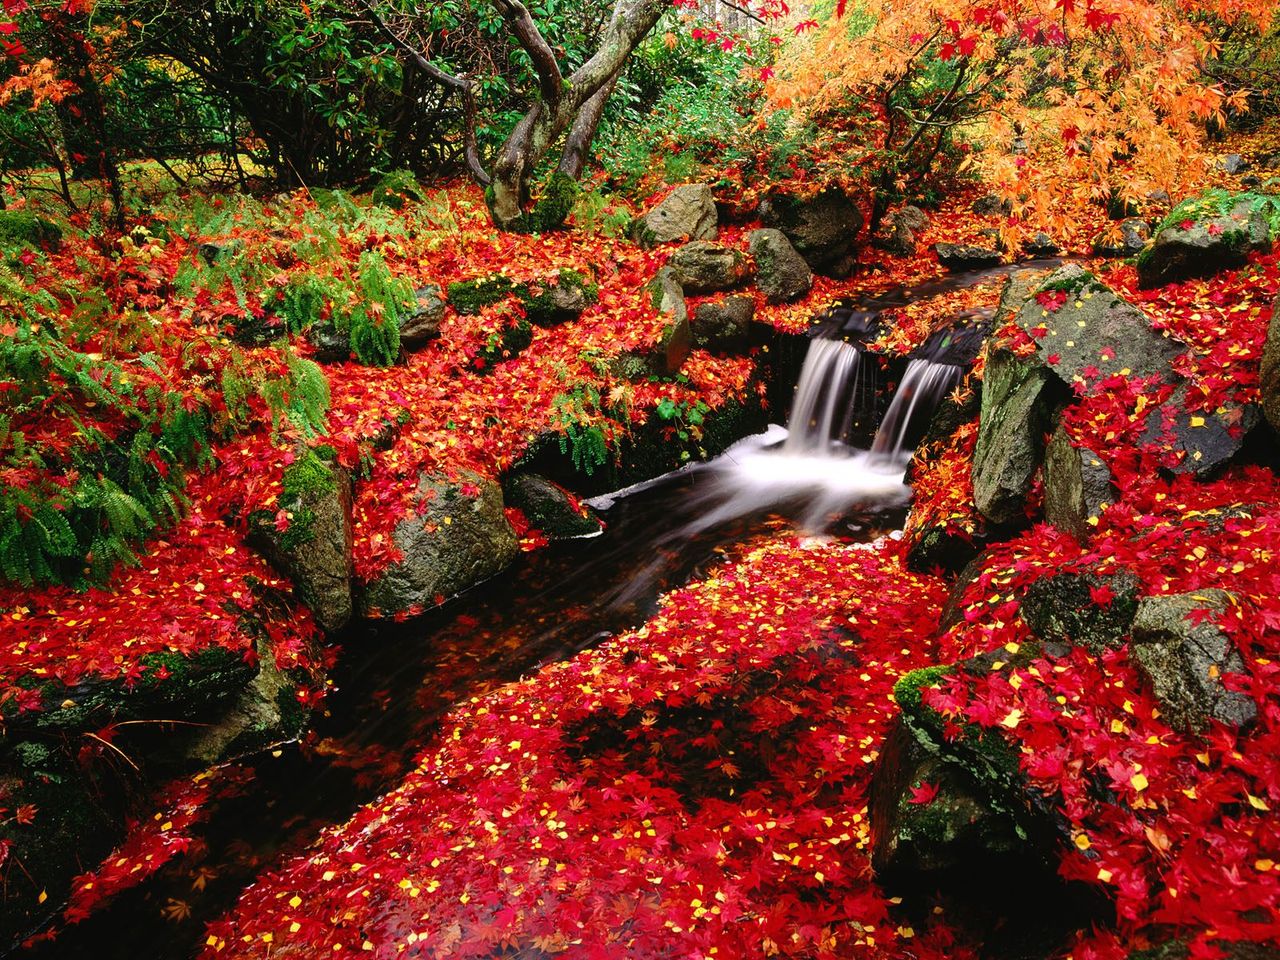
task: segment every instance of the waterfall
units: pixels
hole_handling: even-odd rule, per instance
[[[922,359],[913,359],[910,363],[876,434],[871,449],[873,454],[899,459],[907,452],[907,440],[920,431],[920,425],[930,417],[946,394],[959,382],[964,370],[959,366]]]
[[[789,432],[782,449],[789,454],[828,451],[847,429],[854,396],[857,392],[861,352],[849,343],[835,339],[816,339],[811,341],[800,376],[789,422]]]

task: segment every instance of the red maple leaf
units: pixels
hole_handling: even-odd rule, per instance
[[[921,783],[911,788],[910,793],[909,803],[917,805],[928,805],[935,799],[939,791],[938,785],[922,781]]]

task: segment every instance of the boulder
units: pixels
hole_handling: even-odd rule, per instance
[[[998,266],[1003,262],[1003,256],[998,250],[978,245],[940,242],[934,248],[941,264],[950,271],[961,271],[982,269]]]
[[[979,428],[971,471],[975,506],[984,517],[996,523],[1012,523],[1022,518],[1027,498],[1044,453],[1044,435],[1049,427],[1054,405],[1052,383],[1055,378],[1049,369],[1032,359],[1024,359],[1003,348],[989,350],[986,362]]]
[[[1224,684],[1223,675],[1245,673],[1245,663],[1218,621],[1237,607],[1237,600],[1224,590],[1209,589],[1169,596],[1148,597],[1141,600],[1131,630],[1131,655],[1161,701],[1165,719],[1176,728],[1193,731],[1202,730],[1211,718],[1236,727],[1246,725],[1257,717],[1256,703],[1243,692],[1228,690]]]
[[[1127,570],[1109,576],[1087,571],[1078,573],[1063,573],[1041,578],[1030,585],[1020,600],[1020,614],[1037,639],[1045,643],[1084,647],[1095,655],[1122,645],[1133,622],[1137,608],[1139,581]]]
[[[734,352],[745,350],[749,343],[749,328],[755,313],[755,300],[749,295],[735,295],[716,301],[703,302],[697,306],[691,319],[691,328],[694,343],[701,348]]]
[[[1262,356],[1260,382],[1261,404],[1262,410],[1273,429],[1280,432],[1280,298],[1274,305]]]
[[[415,303],[409,314],[400,323],[400,342],[403,349],[411,352],[422,348],[440,335],[440,326],[444,318],[446,306],[442,288],[438,285],[433,283],[424,285],[415,291]]]
[[[545,477],[531,473],[520,473],[509,478],[504,484],[505,499],[507,504],[522,511],[533,527],[542,532],[548,539],[555,540],[595,536],[603,532],[604,525],[592,510],[564,488]]]
[[[1130,217],[1119,223],[1119,232],[1117,236],[1102,235],[1095,240],[1093,247],[1095,254],[1106,257],[1127,257],[1136,255],[1142,251],[1150,238],[1150,228],[1146,221],[1136,217]]]
[[[799,299],[808,293],[813,283],[813,273],[806,261],[799,254],[784,234],[780,230],[767,228],[752,231],[749,237],[749,248],[756,265],[757,285],[771,303],[787,303]]]
[[[667,320],[656,343],[651,348],[624,352],[615,357],[612,365],[614,374],[628,380],[638,380],[653,376],[672,376],[677,373],[693,348],[693,340],[684,293],[671,267],[662,267],[649,285],[648,291],[655,310]]]
[[[862,214],[844,192],[836,188],[829,188],[812,197],[803,198],[775,191],[761,204],[761,214],[765,226],[780,229],[795,249],[815,272],[842,276],[848,272],[858,236],[864,223]]]
[[[1077,447],[1064,427],[1060,423],[1047,446],[1044,467],[1045,516],[1049,523],[1083,541],[1087,539],[1104,506],[1114,501],[1115,492],[1110,471],[1100,456],[1087,448]]]
[[[676,280],[687,293],[704,294],[732,289],[745,281],[750,275],[750,267],[747,257],[739,251],[709,241],[697,240],[684,245],[673,253],[668,263]]]
[[[368,616],[389,616],[426,609],[501,572],[519,552],[519,543],[505,515],[501,489],[496,482],[465,470],[455,479],[425,473],[418,480],[414,508],[395,528],[392,539],[402,557],[365,586],[361,600],[361,611]]]
[[[1254,404],[1241,404],[1228,400],[1212,411],[1188,409],[1188,399],[1191,388],[1186,381],[1180,381],[1171,397],[1148,415],[1145,429],[1139,441],[1145,445],[1157,447],[1165,451],[1164,466],[1172,472],[1208,476],[1240,452],[1247,436],[1260,419],[1259,407]]]
[[[1078,264],[1067,264],[1040,281],[1034,295],[1024,303],[1014,320],[1037,344],[1039,362],[1046,364],[1067,385],[1086,380],[1093,382],[1124,371],[1126,375],[1172,382],[1175,376],[1169,363],[1183,351],[1182,345],[1153,329],[1145,313],[1127,303]]]
[[[907,257],[915,255],[917,246],[913,231],[903,219],[895,218],[886,223],[874,239],[874,245],[895,256]]]
[[[562,270],[549,278],[530,282],[521,294],[528,320],[539,326],[550,327],[576,319],[589,307],[598,301],[598,285],[579,272],[572,270]]]
[[[317,623],[327,632],[336,632],[348,623],[353,611],[352,586],[353,570],[352,483],[347,470],[318,456],[315,451],[307,450],[283,473],[282,490],[274,510],[254,512],[251,538],[277,569],[293,580],[298,598],[310,609]]]
[[[684,184],[676,187],[655,207],[640,217],[632,227],[633,238],[643,246],[650,247],[669,242],[694,239],[707,240],[714,239],[717,233],[717,213],[711,187],[705,184]]]
[[[1042,231],[1038,231],[1023,244],[1024,253],[1034,258],[1045,258],[1056,257],[1062,252],[1059,244],[1048,234]]]
[[[1218,169],[1230,175],[1236,175],[1247,169],[1248,165],[1239,153],[1232,153],[1219,158],[1217,162]]]
[[[1012,202],[994,193],[990,193],[976,199],[972,206],[973,213],[979,216],[1009,216],[1012,212]]]
[[[1224,201],[1212,193],[1202,198],[1185,202],[1173,210],[1163,223],[1151,245],[1137,259],[1139,287],[1148,289],[1179,281],[1212,275],[1223,270],[1244,265],[1250,252],[1269,250],[1271,245],[1270,226],[1266,213],[1247,198]]]
[[[929,217],[920,207],[913,205],[906,205],[892,215],[895,223],[902,223],[909,229],[913,231],[921,231],[929,226]]]

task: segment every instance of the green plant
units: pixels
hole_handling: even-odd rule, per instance
[[[571,390],[559,393],[552,399],[551,426],[559,433],[560,452],[570,454],[574,468],[589,475],[608,461],[609,445],[605,430],[607,420],[601,409],[601,395],[597,388],[588,384],[578,384]]]
[[[654,412],[662,422],[669,423],[674,429],[676,438],[683,444],[690,441],[699,444],[703,435],[702,427],[706,414],[710,409],[702,400],[675,400],[669,396],[659,401]],[[691,452],[684,448],[681,452],[681,460],[688,460],[691,456]]]

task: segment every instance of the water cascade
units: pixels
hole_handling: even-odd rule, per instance
[[[964,370],[959,366],[922,359],[912,359],[873,441],[871,452],[897,462],[908,453],[908,439],[918,437],[927,421],[944,397],[961,379]]]
[[[835,339],[814,339],[811,343],[801,372],[790,419],[790,428],[783,446],[784,453],[795,455],[807,452],[823,453],[846,436],[853,409],[853,400],[860,384],[861,352],[849,343]]]

